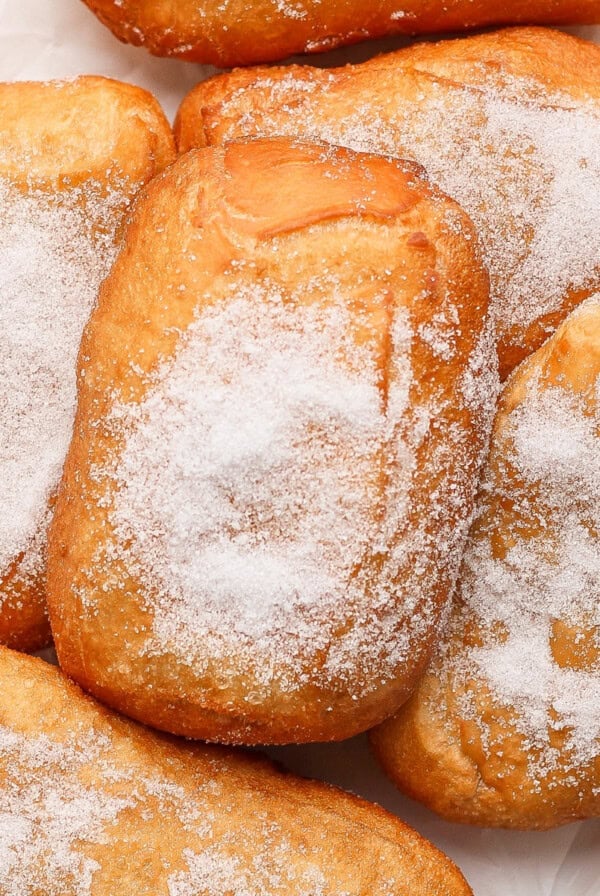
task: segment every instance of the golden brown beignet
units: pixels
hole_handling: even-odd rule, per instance
[[[358,0],[212,0],[91,0],[83,0],[98,17],[122,41],[147,48],[151,53],[226,67],[279,60],[296,53],[314,53],[372,38],[395,34],[418,34],[460,30],[489,25],[518,24],[571,24],[600,22],[600,5],[597,0],[498,0],[384,0],[375,4]]]
[[[155,100],[143,90],[103,78],[86,77],[66,82],[0,84],[0,380],[3,386],[0,407],[0,472],[1,488],[0,549],[0,642],[25,651],[39,648],[50,639],[44,597],[46,528],[71,433],[76,398],[76,359],[81,333],[102,279],[107,272],[115,253],[115,234],[130,201],[139,188],[174,158],[171,130]]]
[[[541,829],[600,814],[600,309],[600,295],[578,307],[544,346],[518,369],[505,387],[495,424],[491,453],[481,488],[479,512],[470,535],[461,573],[458,599],[444,646],[412,698],[394,718],[372,733],[375,750],[389,775],[403,790],[451,820],[491,826]]]
[[[215,747],[194,746],[151,732],[104,709],[44,662],[0,648],[0,892],[5,896],[44,893],[65,896],[243,896],[304,896],[308,894],[363,896],[465,896],[472,892],[455,866],[431,844],[387,812],[329,786],[285,774],[260,757]]]
[[[471,217],[481,238],[491,279],[492,307],[497,322],[501,378],[538,347],[577,303],[600,287],[600,242],[590,237],[596,232],[600,193],[600,48],[561,33],[538,29],[514,29],[465,39],[411,47],[356,65],[328,71],[300,66],[235,71],[200,84],[182,103],[176,127],[180,150],[252,135],[300,134],[365,151],[376,151],[417,160],[443,190],[456,199]]]
[[[430,187],[419,166],[321,145],[259,139],[189,154],[149,187],[130,222],[123,250],[106,282],[82,344],[79,411],[51,537],[49,586],[52,623],[61,666],[89,691],[133,717],[172,732],[230,742],[285,742],[344,738],[387,716],[408,696],[428,659],[458,566],[493,403],[492,355],[486,324],[487,283],[471,223],[457,205]]]

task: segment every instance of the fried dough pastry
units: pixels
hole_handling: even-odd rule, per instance
[[[0,529],[0,642],[22,650],[36,650],[50,639],[44,596],[46,531],[53,498],[70,438],[76,400],[76,357],[82,331],[101,281],[114,257],[115,233],[131,199],[140,186],[174,158],[170,129],[155,100],[143,90],[105,79],[89,77],[66,82],[0,84],[0,375],[3,391],[0,407],[0,478],[2,482]]]
[[[379,808],[331,787],[284,773],[260,757],[209,746],[193,746],[150,731],[111,713],[85,696],[56,669],[40,661],[0,647],[0,892],[5,896],[27,896],[39,893],[67,896],[243,896],[305,896],[309,894],[363,896],[467,896],[472,892],[453,863],[409,827]]]
[[[360,0],[257,0],[179,0],[175,3],[164,0],[83,0],[86,4],[121,41],[148,48],[154,54],[227,67],[279,60],[296,53],[315,53],[367,39],[396,34],[422,34],[493,25],[514,24],[591,24],[600,22],[599,0],[505,0],[500,4],[495,0],[384,0],[373,5]]]
[[[372,734],[375,750],[386,770],[400,788],[450,820],[492,826],[544,829],[600,813],[600,294],[578,307],[544,346],[514,373],[501,398],[477,518],[471,531],[461,573],[458,599],[443,648],[406,707]]]
[[[450,586],[458,570],[494,397],[493,352],[486,325],[487,283],[471,223],[457,205],[430,187],[418,166],[313,143],[257,140],[191,153],[150,186],[130,222],[124,248],[103,288],[82,344],[79,409],[50,542],[49,602],[57,650],[63,670],[105,702],[157,728],[211,740],[271,743],[345,738],[388,716],[411,692],[434,644]]]
[[[183,102],[176,127],[180,150],[252,135],[300,134],[365,151],[374,151],[417,160],[433,180],[463,206],[474,222],[481,238],[491,279],[492,307],[497,323],[501,378],[541,345],[576,304],[600,287],[600,241],[593,240],[600,206],[600,47],[545,29],[513,29],[498,33],[407,48],[357,65],[331,70],[297,66],[238,71],[199,84]]]

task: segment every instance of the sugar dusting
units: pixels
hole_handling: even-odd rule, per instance
[[[0,892],[5,896],[90,896],[120,881],[110,874],[115,864],[120,868],[126,855],[127,885],[136,885],[141,893],[163,893],[167,896],[248,896],[293,893],[299,896],[357,896],[365,892],[364,875],[336,866],[336,860],[364,830],[363,821],[336,812],[337,794],[330,792],[330,807],[321,800],[315,807],[299,788],[290,794],[282,778],[283,794],[271,790],[279,779],[265,776],[235,757],[207,753],[191,756],[171,742],[168,754],[157,741],[151,748],[149,733],[141,743],[110,729],[105,720],[75,719],[76,696],[45,687],[36,682],[43,703],[33,700],[32,713],[36,716],[47,703],[74,722],[61,740],[52,720],[37,718],[36,733],[19,724],[0,724]],[[384,896],[400,892],[391,865],[403,846],[382,837],[377,847],[384,866],[369,874],[369,891]],[[333,822],[334,836],[322,826],[329,815]],[[349,841],[335,842],[346,834]]]
[[[21,194],[6,182],[0,180],[0,204],[3,210],[0,225],[0,379],[4,387],[0,410],[0,479],[2,483],[2,512],[0,526],[0,576],[17,555],[29,551],[20,572],[34,576],[41,568],[49,499],[58,482],[71,431],[76,401],[75,362],[82,331],[94,301],[98,285],[107,271],[113,254],[114,213],[117,204],[123,205],[123,195],[102,195],[102,187],[73,188],[53,198],[41,193]]]
[[[332,295],[327,305],[283,297],[272,283],[238,286],[231,299],[204,310],[184,335],[174,358],[161,364],[140,405],[116,404],[111,425],[127,439],[112,477],[119,483],[110,517],[118,555],[142,587],[153,613],[153,633],[145,646],[148,654],[171,652],[200,673],[213,662],[227,676],[231,663],[252,674],[257,690],[247,698],[261,700],[274,684],[288,692],[311,681],[340,682],[358,695],[377,686],[414,655],[416,646],[440,613],[433,598],[440,570],[457,567],[464,527],[449,522],[451,507],[465,521],[470,471],[456,464],[457,453],[473,454],[468,434],[453,432],[432,462],[439,481],[420,517],[408,526],[416,453],[443,411],[434,394],[429,405],[407,411],[413,375],[410,364],[411,328],[406,311],[396,308],[390,330],[393,360],[386,374],[376,365],[377,346],[369,340],[359,345],[353,334],[353,321],[343,295]],[[476,351],[470,386],[491,363]],[[479,414],[492,400],[475,389],[470,397]],[[436,534],[430,532],[431,514],[436,515]]]
[[[40,892],[53,896],[62,896],[66,889],[74,896],[90,896],[94,874],[100,867],[81,850],[81,842],[108,843],[105,830],[133,800],[122,796],[110,796],[100,788],[80,782],[79,774],[107,748],[106,738],[92,732],[80,738],[74,733],[72,743],[64,744],[50,740],[46,735],[26,736],[0,724],[0,767],[3,771],[3,781],[0,790],[0,890],[4,896],[32,896]]]
[[[348,313],[340,300],[328,309],[285,303],[276,288],[258,285],[223,306],[203,313],[189,330],[175,360],[165,364],[141,405],[117,410],[130,431],[117,473],[120,488],[111,519],[120,543],[132,542],[137,574],[152,593],[157,650],[173,644],[193,663],[205,654],[224,660],[241,649],[247,663],[261,656],[265,686],[277,668],[292,663],[286,688],[298,678],[294,656],[310,645],[315,654],[326,651],[341,617],[336,602],[358,609],[364,603],[358,566],[374,550],[384,550],[388,535],[377,525],[382,457],[406,405],[411,372],[407,366],[389,393],[389,416],[383,407],[372,347],[358,347],[351,336]],[[336,658],[332,653],[321,662],[335,664],[339,675],[364,640],[349,627],[346,646]],[[410,479],[410,464],[404,464],[404,481],[396,482],[397,511],[401,516]],[[402,315],[398,314],[394,335],[397,343],[411,338]],[[374,618],[373,635],[390,640]],[[389,566],[382,588],[390,588],[393,564]],[[377,654],[383,645],[375,640],[371,650]],[[396,452],[408,453],[399,443]]]
[[[221,896],[225,893],[234,896],[265,896],[272,893],[292,893],[296,896],[327,896],[333,892],[322,864],[303,848],[303,860],[299,862],[299,851],[280,829],[276,821],[263,825],[263,843],[257,846],[256,854],[251,866],[240,860],[233,849],[228,853],[221,847],[208,847],[199,854],[187,848],[183,853],[190,870],[174,872],[168,879],[168,896]],[[406,891],[392,873],[386,880],[384,869],[379,866],[376,879],[371,875],[367,885],[370,892],[376,892],[384,896],[392,896]],[[336,887],[334,896],[355,896],[367,892],[364,882],[359,881],[343,889]],[[234,838],[229,836],[230,844],[233,848]]]
[[[534,99],[536,84],[524,78],[511,78],[504,74],[501,88],[490,83],[475,89],[433,78],[426,73],[403,69],[400,62],[384,74],[344,70],[339,76],[318,72],[307,81],[286,73],[279,78],[260,77],[254,84],[235,92],[223,104],[223,115],[230,120],[219,134],[219,140],[255,134],[314,137],[360,150],[412,158],[424,166],[432,179],[467,210],[480,235],[491,277],[493,308],[501,333],[515,325],[522,328],[560,306],[567,290],[590,287],[600,274],[600,242],[592,238],[597,229],[597,211],[600,206],[600,109],[591,101],[579,102],[557,95],[545,97],[543,105]],[[380,77],[382,89],[373,96],[373,82]],[[394,103],[394,83],[398,84],[401,100]],[[510,337],[519,343],[518,331]],[[351,90],[351,104],[344,96]]]
[[[0,723],[0,773],[3,777],[0,792],[0,892],[5,896],[34,896],[42,892],[48,896],[93,896],[96,874],[111,865],[114,851],[128,842],[127,827],[133,817],[137,829],[155,825],[157,817],[168,821],[194,838],[212,838],[214,810],[220,799],[219,765],[215,763],[215,776],[199,782],[193,793],[178,783],[175,774],[170,777],[145,757],[143,769],[139,767],[140,756],[134,750],[127,765],[118,756],[112,734],[102,726],[97,729],[86,723],[74,722],[67,740],[59,740],[55,730],[50,738],[43,730],[53,724],[40,718],[38,734]],[[57,707],[68,714],[67,700],[77,704],[77,696],[48,691],[42,686],[39,693],[50,702],[50,692]],[[123,823],[125,838],[115,847],[114,826]],[[89,846],[97,847],[98,860],[91,858]],[[34,714],[42,711],[35,697],[32,710]],[[123,820],[123,813],[128,810],[132,812]]]
[[[534,780],[560,769],[567,772],[595,761],[600,751],[600,445],[600,374],[592,403],[562,387],[540,387],[537,378],[530,382],[525,399],[510,415],[506,437],[512,448],[508,458],[522,482],[501,483],[487,475],[483,484],[483,509],[487,492],[505,489],[506,499],[515,502],[515,521],[511,530],[512,542],[504,557],[493,556],[494,522],[487,524],[482,536],[469,540],[461,576],[461,596],[465,603],[464,613],[473,618],[483,634],[483,642],[449,661],[462,682],[472,678],[485,681],[498,705],[514,710],[515,724],[528,751],[529,768]],[[567,663],[556,654],[556,625],[568,631],[574,659]],[[577,659],[578,645],[591,644],[584,660]],[[461,613],[454,622],[456,639],[465,621]],[[465,712],[470,717],[468,690]]]
[[[395,123],[402,133],[416,135],[418,161],[425,166],[432,179],[463,205],[475,224],[483,244],[493,289],[492,304],[498,321],[524,328],[541,316],[560,307],[567,290],[586,287],[600,274],[600,245],[589,237],[595,230],[600,199],[600,110],[592,106],[580,108],[560,108],[560,98],[550,98],[543,108],[514,94],[508,98],[491,91],[477,92],[465,90],[442,101],[431,98],[417,116],[405,114]],[[461,114],[451,113],[457,101]],[[435,135],[444,132],[443,145]]]
[[[309,862],[299,872],[295,862],[286,861],[286,857],[293,849],[292,844],[283,837],[274,822],[271,832],[264,830],[266,843],[258,847],[254,862],[250,866],[235,855],[235,851],[228,853],[219,847],[209,847],[200,854],[187,849],[183,853],[190,870],[176,872],[168,878],[168,896],[220,896],[224,893],[230,893],[236,896],[258,896],[262,894],[293,891],[296,896],[325,896],[329,891],[323,870],[316,865]],[[351,896],[349,891],[336,891],[338,896]]]

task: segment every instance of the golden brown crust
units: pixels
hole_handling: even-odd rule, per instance
[[[48,189],[72,186],[90,179],[122,179],[136,185],[145,183],[173,160],[173,137],[167,121],[156,99],[147,90],[104,77],[84,76],[66,81],[0,83],[0,112],[2,127],[2,142],[0,148],[0,176],[28,185],[46,185]]]
[[[172,131],[155,99],[144,90],[101,77],[83,77],[68,81],[39,83],[29,82],[0,84],[0,182],[3,204],[3,235],[11,251],[20,238],[19,228],[56,228],[57,251],[63,237],[59,228],[71,226],[77,231],[63,238],[75,253],[91,239],[82,232],[94,233],[99,246],[114,245],[115,232],[136,190],[174,158]],[[47,517],[43,514],[31,541],[12,556],[0,571],[0,643],[26,651],[38,649],[51,639],[45,604],[45,580],[42,557]],[[26,351],[18,334],[15,338],[16,349],[12,349],[12,332],[21,333],[24,321],[16,319],[5,324],[3,348],[5,381],[10,384],[11,373],[26,363],[16,355],[11,362],[10,351]],[[31,268],[15,274],[6,260],[8,277],[42,277],[34,286],[42,294],[55,271],[39,272]],[[37,237],[23,234],[22,259],[35,258]],[[34,359],[27,362],[42,370],[46,362],[42,352]],[[51,318],[44,319],[41,311],[37,325],[51,332]],[[37,221],[24,209],[35,207],[39,208]],[[50,314],[61,314],[56,296]],[[45,445],[29,445],[33,453],[44,449]],[[4,527],[9,527],[13,521],[5,516]],[[6,439],[10,442],[14,436],[7,430]],[[32,565],[33,551],[40,558]]]
[[[469,538],[449,633],[440,658],[435,661],[410,700],[397,715],[372,732],[374,750],[390,777],[402,790],[450,820],[486,826],[544,829],[600,814],[599,630],[597,602],[599,541],[597,528],[598,386],[600,371],[600,298],[596,296],[576,309],[544,346],[516,370],[502,393],[480,498],[480,509]],[[481,616],[487,601],[487,619]]]
[[[527,0],[506,0],[501,4],[488,0],[454,0],[444,3],[439,0],[386,0],[370,6],[358,0],[295,0],[288,2],[277,0],[230,0],[226,3],[216,0],[180,0],[176,4],[165,0],[84,0],[101,21],[122,41],[146,47],[152,53],[225,67],[278,60],[297,53],[313,53],[390,34],[417,34],[454,31],[492,25],[521,24],[570,24],[599,22],[600,16],[596,0]]]
[[[298,778],[278,770],[263,758],[207,746],[194,746],[156,734],[114,715],[86,696],[56,670],[43,662],[0,648],[0,777],[3,782],[0,806],[10,812],[13,823],[5,834],[17,863],[0,869],[0,882],[37,886],[39,892],[60,892],[65,896],[104,896],[118,891],[147,896],[164,896],[175,891],[183,896],[210,896],[215,893],[255,890],[275,896],[298,893],[311,884],[324,894],[350,893],[354,896],[391,896],[409,891],[414,896],[467,896],[472,892],[454,865],[423,838],[383,810],[328,786]],[[34,821],[35,839],[20,841],[19,832]]]
[[[457,40],[412,46],[358,65],[329,70],[297,66],[236,71],[201,82],[183,101],[174,127],[180,151],[253,135],[294,134],[417,160],[433,179],[470,214],[482,239],[492,280],[492,308],[496,309],[502,379],[549,336],[574,306],[598,289],[600,263],[590,257],[588,235],[595,224],[587,210],[591,190],[600,194],[600,163],[595,148],[600,140],[600,48],[571,36],[539,28],[519,28]],[[585,156],[578,171],[575,167],[581,153]],[[564,256],[557,265],[557,252]]]
[[[131,220],[124,247],[104,288],[82,344],[79,412],[51,536],[49,598],[60,665],[82,685],[125,713],[175,733],[241,743],[341,739],[387,716],[411,691],[431,650],[456,565],[483,446],[493,383],[485,377],[491,360],[482,344],[487,288],[470,222],[457,206],[429,186],[416,166],[330,147],[282,141],[251,141],[189,154],[148,187]],[[234,486],[220,486],[207,504],[204,465],[198,474],[187,456],[170,472],[184,445],[195,444],[199,458],[211,442],[203,429],[186,431],[191,419],[211,419],[211,408],[188,410],[176,426],[146,440],[142,453],[177,434],[164,463],[151,454],[126,474],[119,472],[141,423],[115,424],[115,395],[126,403],[124,415],[144,413],[150,395],[166,405],[149,426],[192,401],[206,402],[213,391],[224,410],[206,433],[227,434],[217,457],[229,457],[227,446],[259,432],[258,459]],[[344,360],[343,377],[354,367],[354,352],[368,351],[359,367],[376,370],[376,400],[400,408],[406,387],[411,404],[395,424],[398,441],[387,447],[374,434],[321,449],[307,435],[322,428],[327,440],[341,438],[338,423],[310,418],[330,393],[343,408],[349,383],[323,386],[325,360],[302,322],[307,314],[340,316],[325,353]],[[299,346],[312,346],[293,382],[319,369],[319,399],[302,412],[294,438],[307,450],[279,469],[271,454],[277,444],[264,418],[288,419],[287,397],[267,411],[254,411],[254,393],[243,391],[259,375],[240,347],[253,338],[262,346],[247,357],[294,357],[281,328],[279,290],[293,313]],[[162,370],[170,371],[213,308],[215,315],[241,314],[226,327],[217,316],[216,365],[238,352],[248,373],[225,372],[211,385],[193,386],[212,350],[205,330],[178,403],[162,398]],[[265,538],[243,557],[247,580],[222,606],[212,590],[195,597],[217,564],[214,593],[219,595],[242,550],[223,521],[230,506],[242,508],[249,538]],[[289,551],[286,569],[301,561],[304,578],[321,588],[321,566],[333,577],[316,604],[307,586],[305,610],[282,570],[272,595],[267,565],[255,574],[253,563],[274,563],[279,550]],[[234,554],[231,563],[211,554],[205,566],[188,559],[212,550],[213,530],[203,534],[203,518],[220,506],[213,529]],[[200,622],[187,622],[185,607],[194,606],[194,619],[215,601],[220,609],[208,623],[206,649],[194,634]],[[190,544],[163,586],[158,569],[180,537]],[[285,483],[264,494],[278,476],[297,477],[307,510],[295,491],[279,511],[266,510],[288,493]],[[189,480],[191,491],[178,499],[201,517],[185,529],[184,506],[171,507],[171,496]],[[262,331],[252,338],[241,298],[251,294]],[[173,513],[169,523],[149,520],[147,503],[175,476],[153,514]],[[257,587],[256,606],[276,601],[266,631],[248,602]],[[126,527],[120,521],[130,498],[142,502]],[[221,615],[239,603],[241,622],[233,616],[224,628]],[[256,416],[241,424],[246,400]],[[257,498],[242,495],[255,478]],[[256,387],[262,398],[279,383]],[[357,468],[360,485],[344,485]],[[154,532],[158,554],[142,532]],[[224,390],[232,378],[238,385],[231,395]],[[221,508],[220,488],[232,497]],[[252,522],[260,512],[265,532]],[[199,577],[188,584],[186,567]],[[178,611],[180,588],[187,595]]]

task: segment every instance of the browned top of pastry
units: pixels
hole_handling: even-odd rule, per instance
[[[192,0],[84,0],[98,17],[123,41],[146,47],[152,53],[225,67],[277,60],[293,54],[305,52],[313,53],[389,34],[416,34],[454,31],[486,25],[519,24],[568,24],[600,22],[600,11],[597,0],[507,0],[388,0],[367,4],[360,0]]]
[[[30,892],[59,893],[63,896],[113,896],[117,893],[140,896],[244,896],[250,892],[273,896],[304,896],[310,894],[361,896],[467,896],[472,892],[454,865],[423,838],[383,810],[333,788],[285,774],[259,757],[168,739],[107,712],[46,663],[0,648],[0,889],[4,896],[18,896]]]
[[[545,828],[600,814],[600,295],[596,295],[575,310],[541,349],[516,370],[502,394],[489,459],[482,482],[477,517],[470,534],[460,577],[458,597],[445,644],[410,702],[373,736],[388,773],[406,790],[451,820],[519,828]]]
[[[419,166],[337,148],[282,139],[247,141],[188,154],[149,186],[132,217],[122,252],[102,290],[82,346],[79,414],[54,524],[50,563],[50,602],[61,665],[86,687],[133,716],[178,733],[244,743],[343,738],[380,720],[408,695],[431,650],[457,567],[494,399],[493,355],[485,328],[488,286],[471,223],[457,205],[428,184]]]
[[[571,308],[600,286],[600,244],[589,236],[595,232],[600,201],[600,48],[562,33],[528,28],[411,47],[357,65],[331,70],[297,66],[236,71],[202,83],[183,101],[176,126],[180,150],[253,135],[298,134],[360,149],[418,160],[437,184],[463,206],[479,231],[491,277],[492,306],[497,323],[502,378],[545,340]]]

